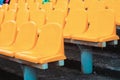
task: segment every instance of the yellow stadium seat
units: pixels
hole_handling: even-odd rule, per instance
[[[40,8],[40,3],[36,2],[34,2],[32,6],[29,7],[29,10],[32,11],[33,11]],[[33,7],[33,5],[34,5],[34,6]]]
[[[85,1],[81,0],[70,0],[69,7],[69,8],[73,10],[77,10],[83,8],[83,9],[86,8],[85,5]]]
[[[21,51],[28,50],[33,48],[37,39],[37,28],[35,23],[33,22],[28,22],[24,24],[20,27],[16,37],[15,41],[12,45],[5,47],[0,47],[0,54],[12,57],[14,57],[15,53]]]
[[[17,31],[16,22],[12,20],[10,21],[5,22],[1,25],[0,38],[0,47],[6,46],[10,46],[14,41],[16,36]]]
[[[72,36],[72,39],[79,40],[87,41],[94,42],[103,42],[115,40],[118,40],[119,38],[116,34],[115,19],[113,11],[106,9],[105,10],[99,11],[94,14],[93,13],[94,19],[93,18],[94,22],[91,22],[88,29],[84,34],[79,34],[81,35],[77,34]]]
[[[23,8],[27,7],[28,9],[28,3],[25,2],[25,0],[18,0],[18,8]]]
[[[33,9],[35,10],[30,11],[30,20],[35,22],[37,25],[37,26],[39,30],[42,26],[43,25],[45,24],[45,19],[46,21],[45,16],[45,11],[37,9]]]
[[[54,8],[53,7],[51,2],[47,3],[45,3],[41,5],[40,4],[40,8],[46,11],[50,11]]]
[[[28,21],[29,21],[29,16],[30,18],[29,11],[29,10],[25,8],[19,8],[19,10],[18,10],[16,19],[17,27],[21,27],[20,26]]]
[[[3,22],[4,18],[4,10],[2,9],[0,9],[0,26]]]
[[[13,4],[17,3],[19,1],[17,0],[10,0],[10,5]]]
[[[16,18],[16,10],[12,9],[10,10],[6,12],[5,13],[4,23],[5,22],[12,20],[15,20]]]
[[[50,10],[47,14],[47,19],[46,23],[59,23],[63,28],[65,24],[65,15],[63,11],[55,10],[51,11]]]
[[[116,18],[115,23],[118,25],[120,25],[120,0],[105,0],[105,4],[109,9],[113,9],[115,13],[115,20]]]
[[[42,4],[43,0],[36,0],[36,2],[40,2],[38,3]]]
[[[35,2],[35,0],[26,0],[26,3],[28,3],[29,8],[31,5],[32,7]]]
[[[91,1],[89,0],[88,10],[101,10],[105,9],[105,5],[104,0],[93,0]]]
[[[66,11],[68,8],[68,2],[66,0],[62,1],[64,0],[58,0],[55,6],[56,11],[57,10],[61,10]]]
[[[87,23],[88,25],[87,12],[88,11],[82,10],[70,10],[69,15],[68,15],[66,20],[66,24],[64,28],[64,38],[71,38],[72,36],[72,35],[76,34],[80,34],[86,31],[88,27]]]
[[[27,51],[19,52],[15,54],[15,58],[31,62],[35,63],[39,63],[41,64],[51,62],[60,60],[64,60],[66,58],[64,54],[64,46],[62,33],[62,29],[60,25],[58,24],[53,23],[51,24],[47,24],[42,28],[40,33],[39,36],[36,46],[32,49]]]
[[[8,11],[8,4],[3,4],[2,6],[2,10],[3,8],[5,12]]]
[[[58,0],[50,0],[51,3],[52,1],[53,7],[54,7],[57,1]]]
[[[12,9],[16,10],[17,13],[18,5],[17,3],[14,4],[10,4],[9,3],[8,10]]]

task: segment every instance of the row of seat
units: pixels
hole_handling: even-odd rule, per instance
[[[113,11],[108,9],[103,9],[105,10],[95,11],[90,15],[90,14],[88,15],[86,10],[74,10],[76,11],[72,10],[74,11],[71,10],[68,16],[67,15],[66,24],[64,30],[64,38],[67,39],[78,40],[82,41],[97,42],[105,42],[114,40],[118,40],[119,38],[116,34],[116,29],[115,18],[114,13]]]
[[[39,63],[41,64],[56,61],[60,60],[64,60],[65,59],[64,50],[63,40],[62,31],[61,25],[60,25],[56,23],[52,23],[44,25],[40,32],[39,32],[38,34],[37,25],[34,22],[30,21],[22,25],[21,27],[17,28],[16,25],[15,21],[11,21],[4,24],[2,24],[0,34],[0,54],[5,55],[11,57],[16,57],[14,58],[20,59],[31,62],[35,63]],[[39,34],[39,38],[38,35]]]
[[[98,12],[95,10],[93,12],[86,11],[84,9],[83,10],[81,9],[81,10],[70,10],[70,11],[66,19],[66,25],[65,25],[65,16],[64,16],[64,12],[63,12],[59,10],[59,11],[56,11],[56,10],[50,11],[48,14],[46,14],[48,19],[47,19],[48,22],[56,22],[62,25],[64,29],[64,38],[68,38],[69,37],[70,38],[70,35],[73,35],[73,34],[78,34],[76,37],[72,37],[76,39],[78,39],[78,37],[81,37],[79,35],[81,35],[81,33],[88,31],[87,32],[90,32],[85,35],[86,37],[85,39],[82,40],[86,40],[86,41],[93,41],[93,42],[97,42],[98,41],[98,42],[104,42],[106,40],[106,41],[109,41],[109,40],[116,40],[119,39],[118,36],[116,35],[116,31],[115,30],[116,28],[115,28],[115,24],[112,24],[116,20],[114,19],[114,14],[112,13],[112,11],[110,11],[111,10],[105,9],[103,11],[105,14],[101,15],[101,17],[98,16],[97,14],[100,14],[99,10]],[[33,7],[31,11],[31,20],[35,21],[38,24],[39,27],[45,23],[45,18],[44,18],[45,15],[44,15],[44,13],[42,13],[43,12],[37,9],[37,7]],[[25,19],[26,16],[23,15],[24,16],[24,18],[22,18],[19,15],[21,15],[21,14],[26,14],[27,11],[24,12],[22,7],[21,13],[19,13],[18,17],[20,17],[20,18],[18,18],[18,20],[19,22],[18,23],[21,24],[22,23],[21,21],[25,22],[25,21],[27,21],[27,20],[23,20],[23,19]],[[99,39],[99,36],[101,38],[102,36],[99,35],[104,35],[104,37],[107,37],[106,39],[98,40]],[[104,23],[111,23],[111,24],[106,24],[106,25],[103,25],[103,23],[102,24],[100,24],[102,21],[105,20],[105,22]],[[92,36],[92,35],[94,36],[94,35],[96,35],[96,39],[93,39],[93,38],[95,38],[95,37],[92,37],[90,39],[87,38],[90,37],[90,35]],[[101,26],[105,27],[104,26],[107,26],[108,25],[108,26],[112,26],[108,28],[108,27],[106,27],[106,29],[105,28],[103,30]],[[101,19],[104,15],[107,15],[108,17],[106,17],[106,19],[103,18],[103,19]],[[105,33],[106,29],[108,29],[109,31],[111,31],[111,33],[108,32],[108,33],[107,32]],[[95,19],[92,17],[94,15],[97,18]],[[77,21],[75,20],[75,21],[72,21],[73,19],[78,19]],[[100,34],[98,30],[102,30],[100,31],[101,33]],[[113,15],[113,16],[111,17],[111,16],[109,16],[109,14],[111,15]],[[73,29],[72,26],[76,26]],[[108,35],[113,35],[108,37]],[[37,14],[37,12],[39,12],[39,14]],[[36,13],[36,15],[33,14]],[[79,16],[80,18],[77,18]],[[108,18],[111,17],[111,19]],[[98,22],[96,22],[96,19]],[[88,24],[91,24],[88,26]],[[97,32],[97,35],[95,34]],[[82,39],[80,38],[81,41]],[[28,19],[28,17],[26,19]],[[22,20],[20,20],[21,18]],[[42,22],[42,24],[40,22]],[[78,25],[80,25],[79,27]],[[95,28],[94,26],[96,26]],[[93,26],[94,28],[92,28]],[[114,32],[113,34],[112,32]],[[88,35],[87,37],[86,35]],[[106,34],[107,36],[105,36]],[[100,21],[99,18],[100,18]],[[111,12],[109,13],[109,12]],[[36,15],[38,15],[36,16]],[[88,27],[90,27],[88,28]],[[104,32],[102,33],[102,32]],[[91,39],[92,38],[92,40]],[[19,11],[18,11],[19,12]],[[41,13],[41,14],[40,13]],[[76,17],[75,17],[76,16]],[[39,17],[39,18],[38,18]],[[112,17],[113,17],[113,18]],[[94,24],[94,25],[93,25]],[[100,26],[100,27],[99,26]],[[65,28],[64,27],[65,27]],[[82,29],[81,29],[82,28]],[[102,31],[102,32],[101,31]],[[98,33],[99,33],[99,34]],[[83,35],[83,34],[82,34]],[[94,35],[93,34],[94,34]],[[76,37],[77,37],[77,38]]]
[[[15,0],[11,0],[10,4],[10,8],[18,9],[16,8],[21,5],[22,6],[24,6],[20,4],[26,3],[24,2],[28,3],[28,7],[27,5],[28,8],[34,8],[32,9],[36,8],[32,5],[37,5],[38,8],[41,8],[47,11],[52,10],[50,9],[60,10],[64,11],[65,14],[68,14],[68,9],[74,10],[81,9],[81,8],[87,10],[91,11],[98,10],[102,9],[109,8],[113,10],[114,10],[115,16],[116,21],[115,21],[117,25],[120,25],[120,21],[119,16],[120,16],[119,11],[120,11],[119,9],[119,5],[120,1],[118,0],[117,1],[113,0],[91,0],[93,1],[87,0],[52,0],[48,3],[44,4],[42,4],[42,0],[27,0],[29,1],[25,0],[27,1],[23,0],[19,0],[15,2]],[[18,6],[15,4],[18,3]]]
[[[0,54],[28,61],[36,63],[45,63],[65,59],[64,51],[63,38],[63,37],[68,39],[84,41],[93,42],[103,42],[115,40],[118,40],[119,38],[116,34],[116,27],[114,11],[111,11],[113,10],[107,8],[101,9],[100,10],[94,9],[94,11],[91,9],[90,11],[82,8],[78,9],[70,9],[67,15],[66,14],[63,10],[57,9],[59,10],[47,10],[39,9],[38,5],[34,2],[32,5],[34,4],[34,6],[29,6],[29,9],[25,2],[20,2],[21,7],[17,6],[17,10],[12,8],[8,9],[10,10],[5,10],[5,8],[1,8],[0,11],[1,20],[0,41]],[[11,5],[15,5],[11,3],[8,7]],[[62,28],[63,30],[63,36],[62,33]],[[9,14],[9,15],[6,14],[10,13]],[[53,24],[48,24],[51,23]]]
[[[15,57],[15,58],[31,62],[35,63],[39,63],[41,64],[56,61],[63,60],[66,58],[64,54],[64,45],[63,36],[62,25],[55,23],[50,20],[48,19],[49,23],[48,21],[45,25],[45,15],[43,10],[40,10],[36,8],[36,6],[32,9],[29,10],[26,6],[25,4],[24,6],[20,7],[17,11],[13,9],[5,10],[2,7],[0,10],[1,21],[0,36],[0,54],[5,55],[11,57]],[[55,11],[54,13],[52,10],[51,14],[53,14],[56,12],[58,13],[60,12]],[[49,16],[51,15],[46,15]],[[8,14],[10,15],[7,15]]]

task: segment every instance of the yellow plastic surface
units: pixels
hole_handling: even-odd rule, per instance
[[[120,0],[105,0],[105,3],[107,7],[114,10],[115,14],[116,21],[114,22],[118,25],[120,25]]]
[[[0,38],[0,47],[4,46],[8,46],[12,44],[14,42],[17,32],[16,22],[12,20],[10,21],[8,21],[4,23],[1,25]]]
[[[46,24],[41,30],[36,46],[32,49],[30,50],[16,53],[15,56],[16,58],[28,61],[35,63],[41,63],[41,64],[55,61],[62,60],[66,58],[64,54],[64,46],[62,33],[62,29],[60,25],[58,24],[54,24],[54,23],[52,24]]]
[[[3,8],[5,12],[8,11],[8,4],[3,4],[2,6],[2,10]]]
[[[64,0],[58,0],[55,6],[56,11],[57,10],[61,10],[66,11],[68,8],[68,1],[66,0],[62,1]],[[62,6],[61,7],[61,5],[62,5]]]
[[[7,56],[14,57],[14,55],[16,52],[32,49],[33,48],[36,42],[37,36],[37,27],[35,23],[33,22],[28,22],[24,24],[20,27],[18,32],[14,43],[10,46],[4,47],[0,47],[0,54],[6,55]]]
[[[64,38],[71,38],[72,35],[76,34],[80,34],[86,31],[88,27],[87,24],[88,24],[87,13],[85,10],[70,10],[68,17],[67,15],[66,24],[64,30]]]
[[[16,18],[16,11],[12,9],[10,10],[5,13],[4,22],[10,21],[11,20],[15,20]]]
[[[0,24],[2,24],[4,19],[4,10],[2,9],[0,9]]]
[[[59,23],[63,28],[65,24],[65,16],[64,11],[56,10],[52,10],[54,11],[49,11],[47,14],[47,23]]]
[[[43,10],[41,10],[37,8],[38,6],[34,7],[33,6],[31,10],[30,8],[30,20],[33,21],[37,24],[39,30],[42,26],[43,24],[44,26],[46,19],[45,20],[46,15],[45,17],[45,11]]]
[[[50,2],[40,5],[40,8],[46,11],[47,13],[47,11],[51,11],[53,8],[52,2]]]
[[[73,10],[78,10],[82,8],[85,8],[85,0],[84,1],[82,0],[70,0],[69,4],[69,8]]]
[[[88,29],[84,34],[79,34],[81,35],[77,34],[73,36],[72,35],[72,39],[79,40],[87,41],[96,42],[104,42],[114,40],[118,40],[119,38],[116,34],[115,19],[113,12],[110,10],[107,9],[105,10],[98,12],[100,11],[97,12],[96,10],[96,14],[92,16],[94,16],[94,22],[91,22]]]
[[[17,13],[16,21],[17,25],[17,27],[21,27],[20,26],[28,21],[29,21],[29,16],[30,18],[29,11],[29,10],[25,8],[26,9],[20,8]]]

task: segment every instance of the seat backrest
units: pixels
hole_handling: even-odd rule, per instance
[[[36,45],[34,49],[38,52],[42,53],[41,56],[42,57],[47,56],[51,56],[57,54],[57,53],[62,54],[64,53],[58,53],[61,51],[62,52],[65,50],[62,48],[61,50],[62,45],[63,47],[63,42],[61,41],[63,41],[62,30],[61,26],[59,24],[51,23],[52,24],[47,24],[43,27],[42,28],[40,34],[39,32],[39,37]]]
[[[29,10],[32,11],[33,11],[40,8],[40,3],[38,2],[34,2],[32,6],[29,7]],[[34,6],[33,7],[33,5],[34,5]]]
[[[8,4],[3,4],[2,6],[2,10],[3,8],[5,12],[8,11]]]
[[[18,5],[17,3],[14,4],[10,4],[8,8],[9,11],[11,9],[16,10],[17,13]]]
[[[5,13],[4,23],[5,22],[12,20],[15,20],[16,18],[16,11],[12,9],[8,11]]]
[[[13,4],[17,3],[18,0],[10,0],[10,5]]]
[[[51,11],[53,8],[52,3],[50,2],[46,3],[45,3],[41,5],[40,4],[40,8],[45,10],[46,11]]]
[[[66,11],[68,8],[68,0],[58,0],[55,6],[55,10],[62,10]],[[62,6],[61,7],[61,5],[62,5]]]
[[[6,46],[7,44],[7,46],[12,44],[14,42],[16,35],[17,31],[16,22],[12,20],[7,22],[6,22],[1,25],[0,39],[0,45],[2,46]]]
[[[54,10],[47,13],[47,23],[58,23],[63,27],[64,27],[65,21],[65,16],[64,11],[56,10]]]
[[[18,31],[16,39],[13,45],[15,47],[22,50],[25,50],[33,48],[33,47],[35,44],[35,42],[37,38],[37,27],[35,23],[31,21],[32,22],[28,22],[24,24],[20,27],[19,26]]]
[[[18,8],[23,8],[27,7],[28,9],[28,3],[25,2],[25,0],[18,0]]]
[[[86,31],[88,27],[88,20],[87,11],[86,11],[82,9],[83,10],[74,10],[72,11],[71,9],[66,19],[66,24],[64,30],[65,33],[68,32],[72,34],[70,35],[82,33]]]
[[[4,18],[5,14],[3,9],[0,9],[0,23],[1,25],[4,20]]]
[[[115,13],[115,19],[116,25],[120,25],[120,7],[119,3],[120,5],[120,0],[105,0],[105,3],[108,8],[109,9],[113,9]]]
[[[115,34],[116,33],[115,20],[115,16],[113,11],[108,9],[107,9],[100,11],[95,11],[97,12],[93,14],[94,18],[93,19],[92,18],[93,22],[90,22],[90,25],[87,32],[92,33],[99,35],[105,36],[108,35]]]
[[[105,5],[104,0],[91,0],[93,1],[89,1],[88,10],[100,10],[105,9]]]
[[[85,2],[82,0],[70,0],[69,4],[69,8],[73,10],[77,10],[78,8],[78,10],[82,8],[85,8]]]
[[[16,19],[17,27],[19,27],[24,23],[26,23],[29,19],[29,10],[24,8],[23,10],[23,8],[19,8],[19,10],[18,10]]]
[[[31,11],[30,12],[30,20],[35,22],[37,25],[37,26],[39,30],[42,26],[43,25],[45,24],[45,12],[43,10],[35,9]]]

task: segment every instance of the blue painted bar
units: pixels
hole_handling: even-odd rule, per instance
[[[93,64],[92,53],[88,50],[82,50],[81,55],[81,62],[82,70],[84,74],[91,74],[93,71]]]
[[[85,74],[91,74],[93,71],[93,59],[92,54],[91,47],[79,45],[77,46],[79,47],[81,56],[80,57],[81,61],[80,59],[81,63],[82,72]]]
[[[37,72],[34,68],[27,66],[23,66],[23,68],[24,80],[38,80]]]

